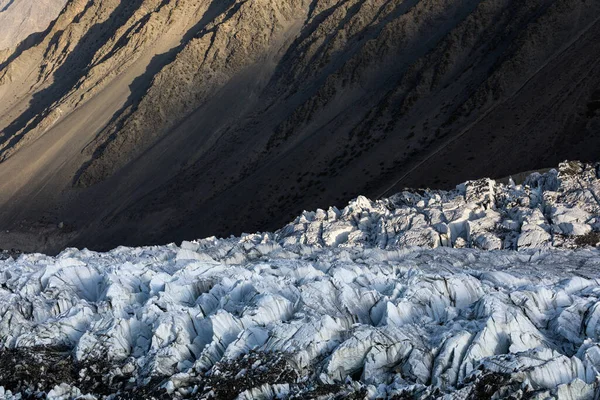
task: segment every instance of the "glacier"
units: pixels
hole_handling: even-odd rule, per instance
[[[17,399],[38,396],[54,399],[178,398],[255,399],[282,398],[358,398],[477,399],[481,398],[598,399],[600,384],[600,164],[566,163],[546,173],[533,173],[521,183],[502,184],[490,179],[466,182],[453,191],[407,191],[375,202],[359,196],[345,208],[306,212],[277,232],[248,234],[223,239],[211,238],[168,245],[136,248],[120,247],[105,253],[68,248],[55,257],[39,254],[8,255],[0,264],[0,398]]]

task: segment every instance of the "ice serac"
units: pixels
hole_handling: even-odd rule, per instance
[[[557,170],[529,175],[522,184],[503,184],[490,179],[466,182],[453,191],[426,190],[420,191],[407,190],[385,199],[372,201],[362,196],[354,200],[342,210],[333,207],[326,211],[306,212],[282,229],[276,232],[277,241],[286,245],[300,244],[321,247],[372,247],[387,249],[410,246],[431,247],[467,247],[485,250],[543,248],[559,247],[568,248],[597,245],[600,241],[600,165],[575,162],[564,162]]]
[[[68,244],[105,250],[121,244],[165,243],[186,238],[277,229],[304,209],[344,204],[361,193],[375,199],[415,185],[449,189],[464,180],[486,176],[497,177],[557,164],[565,158],[596,161],[598,141],[600,84],[595,55],[600,52],[600,2],[588,0],[449,0],[199,0],[70,0],[54,24],[28,44],[0,56],[0,238],[11,247],[58,252]],[[532,215],[521,245],[550,239],[537,213]],[[580,232],[582,216],[560,222],[566,231]],[[448,227],[461,243],[468,234],[462,221]],[[497,238],[477,233],[480,246],[499,247]],[[343,228],[324,238],[330,242],[345,240]],[[487,230],[487,226],[471,226],[476,231]]]

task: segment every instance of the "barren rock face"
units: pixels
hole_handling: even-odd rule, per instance
[[[66,3],[66,0],[0,0],[0,51],[5,49],[14,48],[22,41],[31,35],[45,30],[48,26],[58,15]]]
[[[42,243],[49,248],[67,243],[104,248],[120,243],[136,244],[277,228],[305,209],[344,203],[361,193],[374,198],[401,190],[405,186],[451,187],[464,180],[482,176],[501,177],[516,172],[552,166],[565,159],[591,160],[598,156],[600,86],[596,54],[600,54],[600,3],[593,1],[565,0],[409,0],[276,0],[163,0],[101,1],[71,0],[48,32],[19,50],[0,54],[0,220],[4,243]],[[542,240],[534,230],[526,240]],[[31,232],[42,232],[38,242],[31,239]],[[61,222],[70,229],[54,229]]]

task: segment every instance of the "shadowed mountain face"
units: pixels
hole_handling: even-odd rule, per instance
[[[343,203],[361,193],[374,198],[411,186],[449,188],[464,180],[481,176],[502,177],[512,173],[555,165],[564,159],[596,160],[600,150],[600,2],[587,0],[194,0],[70,0],[51,27],[28,44],[0,57],[0,247],[55,251],[68,244],[103,249],[119,244],[135,245],[271,229],[283,224],[303,210]]]

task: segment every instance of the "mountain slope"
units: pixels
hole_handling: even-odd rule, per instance
[[[303,209],[342,203],[360,193],[375,197],[396,191],[407,185],[447,187],[481,174],[499,177],[515,172],[554,165],[565,158],[594,159],[598,150],[598,60],[600,37],[600,5],[594,1],[558,0],[513,1],[507,0],[344,0],[168,1],[137,0],[133,2],[72,0],[39,43],[23,52],[10,54],[0,65],[0,130],[1,224],[11,232],[0,237],[4,243],[32,242],[31,232],[40,233],[33,246],[50,249],[69,243],[104,248],[121,243],[135,244],[179,240],[189,236],[220,235],[272,228],[283,223]],[[56,229],[60,221],[70,229]]]
[[[44,31],[48,26],[57,16],[64,6],[67,0],[41,0],[37,1],[21,0],[0,0],[0,25],[2,28],[2,32],[0,36],[0,51],[7,49],[14,49],[24,40],[37,33]]]

